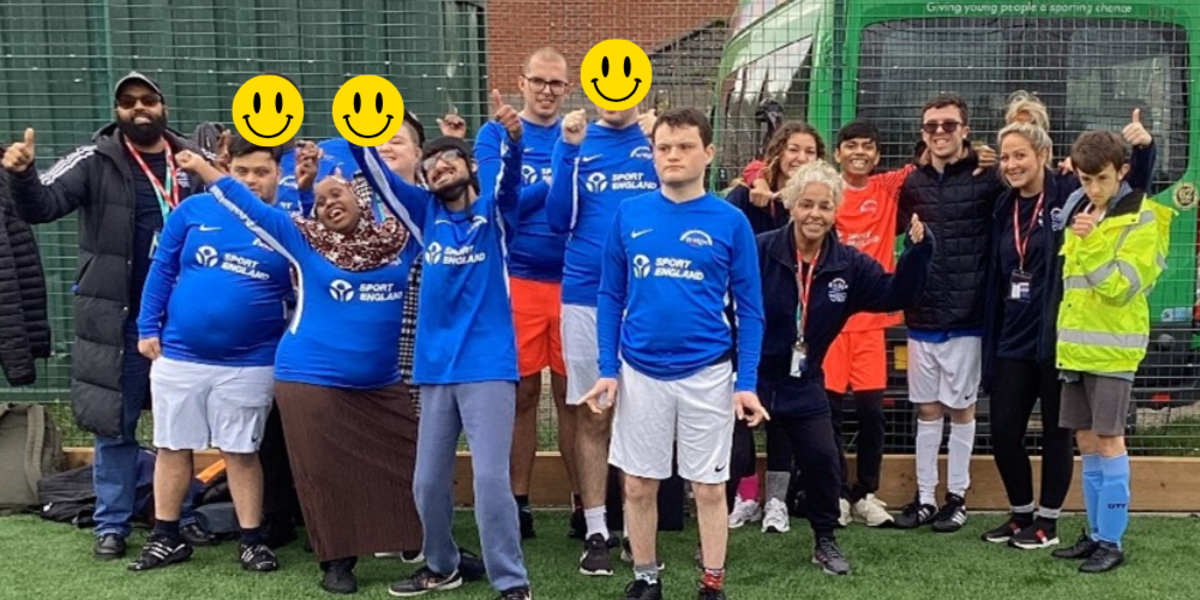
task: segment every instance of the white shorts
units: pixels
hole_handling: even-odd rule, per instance
[[[591,390],[599,378],[599,356],[597,334],[597,308],[570,304],[564,304],[562,308],[561,323],[563,355],[567,373],[567,404],[574,406],[581,404],[583,396]]]
[[[977,402],[981,379],[982,341],[980,337],[956,337],[941,343],[924,342],[912,339],[907,339],[908,357],[908,384],[910,401],[917,404],[938,402],[952,409],[964,409],[972,406]]]
[[[616,402],[609,462],[630,475],[650,479],[667,480],[672,474],[672,457],[677,454],[679,475],[685,479],[702,484],[719,484],[729,480],[729,466],[735,417],[732,363],[727,361],[680,380],[662,381],[640,373],[623,363]]]
[[[229,453],[247,454],[257,452],[273,401],[273,367],[236,367],[208,365],[181,361],[161,357],[152,363],[150,374],[154,433],[153,438],[155,447],[173,450],[201,450],[213,447]]]

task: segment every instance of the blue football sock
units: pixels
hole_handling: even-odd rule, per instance
[[[1082,458],[1082,477],[1083,483],[1082,490],[1088,523],[1090,536],[1095,540],[1098,533],[1098,527],[1097,523],[1099,511],[1100,490],[1103,483],[1103,473],[1101,465],[1102,456],[1098,454],[1084,454]]]
[[[1122,538],[1128,525],[1129,518],[1130,486],[1130,463],[1127,453],[1118,456],[1101,459],[1103,480],[1100,490],[1099,511],[1097,520],[1099,540],[1113,543],[1120,547]]]

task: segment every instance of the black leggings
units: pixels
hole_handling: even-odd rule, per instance
[[[990,401],[991,432],[995,461],[1012,507],[1028,506],[1034,502],[1032,466],[1025,437],[1036,400],[1041,399],[1042,433],[1042,462],[1040,507],[1050,509],[1061,509],[1070,487],[1073,474],[1074,452],[1070,430],[1059,427],[1061,384],[1058,378],[1058,370],[1051,365],[1040,365],[1035,362],[996,358],[992,378],[995,383]]]
[[[853,398],[856,408],[858,427],[856,442],[856,463],[857,479],[853,486],[849,485],[850,478],[846,459],[845,444],[842,428],[846,399],[845,394],[827,391],[830,401],[835,439],[838,444],[841,472],[843,483],[842,495],[852,503],[878,491],[879,487],[885,437],[885,419],[882,406],[884,391],[854,391]]]

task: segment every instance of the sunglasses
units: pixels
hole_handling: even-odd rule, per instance
[[[139,101],[145,108],[154,108],[158,106],[162,103],[162,97],[156,94],[148,94],[150,95],[139,96],[123,95],[117,99],[117,104],[120,108],[128,110],[135,108]]]
[[[522,74],[522,78],[528,82],[532,91],[536,93],[542,93],[548,85],[553,95],[564,95],[567,89],[568,82],[559,80],[546,80],[539,77],[527,77]]]
[[[422,166],[426,172],[432,171],[436,166],[439,161],[452,162],[464,157],[460,151],[455,149],[450,149],[428,157],[422,161]]]
[[[939,127],[946,133],[951,134],[955,133],[962,124],[962,123],[955,121],[946,121],[942,122],[927,122],[922,124],[921,129],[926,133],[932,135],[938,132]]]

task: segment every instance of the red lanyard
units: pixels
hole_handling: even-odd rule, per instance
[[[1013,221],[1015,246],[1019,259],[1019,269],[1023,273],[1028,243],[1033,234],[1033,229],[1036,224],[1043,205],[1044,191],[1039,197],[1032,216],[1027,234],[1023,241],[1019,223],[1019,198],[1014,204]]]
[[[176,208],[180,201],[178,178],[173,175],[176,169],[173,153],[169,144],[165,144],[166,160],[167,164],[166,181],[171,187],[169,192],[167,188],[149,168],[139,153],[127,139],[124,139],[126,146],[155,189],[164,217],[168,214],[169,210]]]
[[[808,272],[806,278],[803,274],[803,263],[800,251],[797,249],[797,283],[799,290],[799,295],[800,303],[797,309],[797,339],[799,343],[803,343],[805,325],[807,317],[809,300],[812,283],[820,253],[819,247],[809,266]]]

